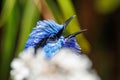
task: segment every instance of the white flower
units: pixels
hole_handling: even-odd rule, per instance
[[[70,50],[68,49],[61,49],[53,58],[48,60],[46,59],[45,59],[43,51],[40,49],[38,50],[36,55],[34,54],[34,50],[33,48],[29,48],[29,49],[20,53],[19,57],[13,60],[11,64],[11,69],[12,67],[11,73],[11,77],[12,75],[13,80],[100,80],[100,79],[95,70],[91,69],[92,63],[89,59],[85,54],[78,55]]]

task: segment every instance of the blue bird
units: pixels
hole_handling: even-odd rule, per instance
[[[65,21],[65,23],[61,24],[62,25],[56,23],[55,21],[51,20],[45,20],[37,22],[37,24],[35,28],[33,28],[33,30],[29,36],[29,37],[25,45],[25,49],[29,48],[31,46],[35,48],[35,54],[36,52],[36,51],[38,48],[42,48],[43,52],[44,50],[45,56],[48,60],[49,59],[53,57],[61,48],[69,48],[78,53],[80,53],[80,48],[76,41],[75,36],[82,32],[86,31],[86,29],[80,31],[69,35],[66,37],[62,36],[62,34],[64,30],[68,24],[75,16],[71,16],[70,18]]]

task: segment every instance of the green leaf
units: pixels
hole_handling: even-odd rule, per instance
[[[38,9],[37,8],[33,1],[34,0],[28,0],[26,4],[22,19],[21,27],[20,31],[19,40],[17,46],[17,51],[16,52],[17,54],[24,49],[24,46],[27,39],[29,35],[29,34],[34,26],[36,26],[36,23],[38,19],[39,15]]]
[[[15,6],[16,0],[5,0],[4,3],[2,11],[0,17],[1,17],[0,22],[0,28],[4,23],[5,25],[5,21],[6,23],[13,10]]]
[[[19,22],[18,24],[19,18],[20,17],[17,8],[18,10],[18,6],[16,6],[15,5],[14,10],[11,11],[11,14],[7,13],[9,14],[9,18],[7,20],[3,36],[2,41],[2,45],[1,43],[2,49],[2,54],[3,52],[1,59],[2,57],[1,61],[0,72],[0,76],[1,80],[7,80],[10,68],[10,63],[13,57],[14,53],[16,38],[18,30],[18,26]]]

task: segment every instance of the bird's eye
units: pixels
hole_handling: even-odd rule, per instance
[[[57,38],[57,36],[50,36],[49,39],[51,41],[55,41]]]

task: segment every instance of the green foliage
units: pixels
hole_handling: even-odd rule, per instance
[[[120,0],[96,0],[96,5],[95,3],[96,9],[97,11],[101,13],[106,14],[110,13],[117,9],[118,6],[120,6]]]
[[[18,53],[23,50],[24,46],[25,43],[28,37],[28,36],[32,29],[35,25],[38,19],[39,15],[39,13],[36,6],[35,5],[33,1],[29,0],[28,0],[25,5],[25,10],[24,8],[23,15],[21,21],[21,25],[20,29],[19,38],[17,46],[17,50],[16,53]]]

